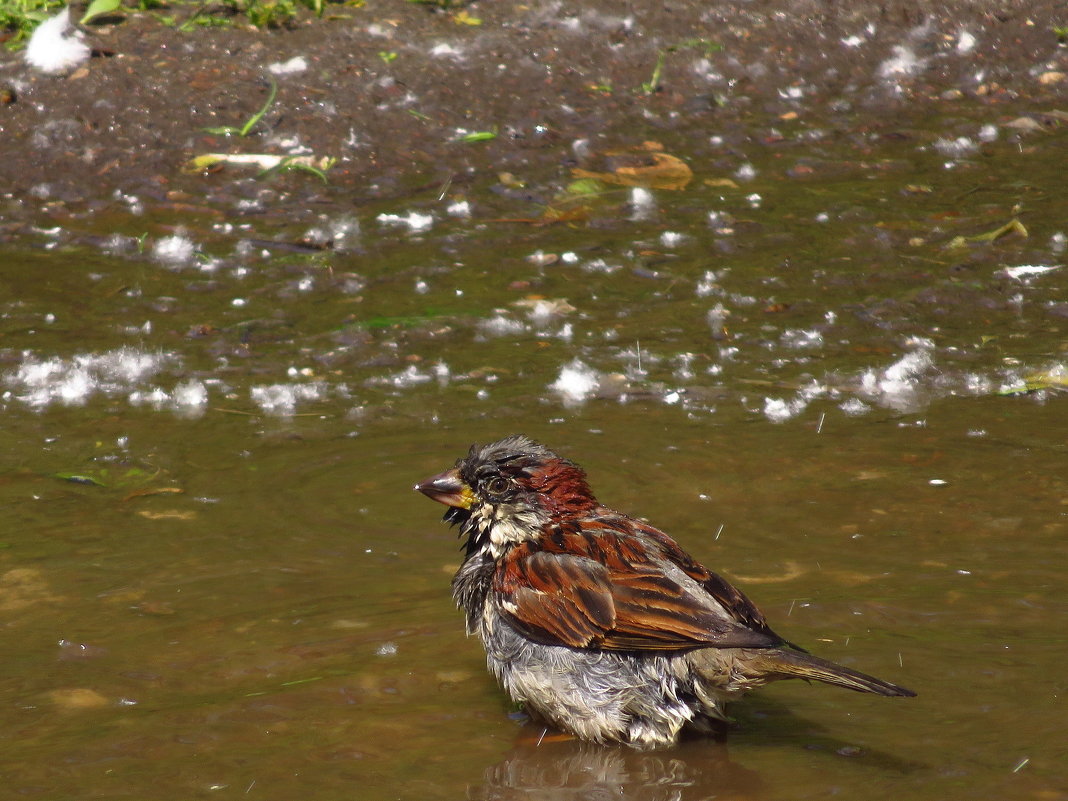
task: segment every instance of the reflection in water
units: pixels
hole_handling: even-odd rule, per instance
[[[691,799],[752,799],[762,796],[763,785],[757,773],[730,761],[725,743],[706,739],[687,743],[667,751],[643,752],[620,746],[600,746],[575,740],[551,741],[547,738],[539,743],[541,728],[530,724],[523,732],[529,735],[503,761],[486,769],[482,782],[469,787],[468,798],[474,801],[506,801],[514,798],[529,801],[596,801],[612,799],[627,801],[685,801]]]

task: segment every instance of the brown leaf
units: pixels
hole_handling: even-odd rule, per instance
[[[142,510],[137,513],[141,516],[151,520],[161,520],[168,519],[188,521],[196,518],[196,513],[193,511],[170,510],[157,512],[145,510]]]
[[[107,698],[95,690],[88,688],[62,688],[49,691],[46,695],[54,705],[62,709],[71,710],[101,708],[111,704]]]
[[[611,172],[595,172],[573,167],[572,174],[578,178],[594,178],[610,184],[672,190],[680,190],[685,188],[693,178],[693,173],[687,164],[677,157],[666,153],[650,152],[652,164],[637,166],[618,166]]]

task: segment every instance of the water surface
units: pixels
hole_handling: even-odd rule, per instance
[[[355,238],[335,251],[310,253],[269,244],[295,241],[303,230],[216,229],[187,219],[179,242],[153,235],[142,248],[8,247],[2,262],[0,484],[0,772],[15,797],[576,798],[1036,798],[1065,798],[1064,678],[1068,505],[1065,346],[1064,192],[1053,170],[1063,133],[1020,147],[1007,131],[983,153],[953,157],[930,145],[946,122],[921,121],[931,140],[826,136],[806,146],[815,174],[768,146],[737,157],[706,137],[664,137],[700,179],[685,192],[615,190],[578,226],[490,222],[533,214],[477,183],[466,190],[478,213],[449,217],[435,193],[358,208],[333,220]],[[517,719],[485,671],[480,644],[465,638],[447,588],[460,552],[437,507],[411,492],[412,483],[449,466],[470,444],[525,432],[585,465],[602,502],[649,519],[747,591],[784,635],[827,657],[918,690],[916,700],[881,699],[796,682],[770,687],[732,707],[739,725],[723,742],[696,740],[652,755],[557,741]],[[952,237],[990,232],[1018,215],[1029,232],[949,249]],[[435,213],[428,232],[379,223],[378,214]],[[755,168],[725,188],[712,159]],[[980,110],[952,125],[973,135],[990,120]],[[135,238],[139,220],[124,220],[117,233]]]

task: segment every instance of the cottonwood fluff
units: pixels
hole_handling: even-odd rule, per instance
[[[29,65],[46,74],[57,75],[70,71],[84,63],[90,58],[91,50],[84,40],[84,34],[71,24],[69,7],[39,25],[34,31],[27,46],[24,57]]]

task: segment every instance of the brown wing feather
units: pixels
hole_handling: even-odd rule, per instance
[[[536,544],[526,543],[511,550],[500,563],[494,581],[503,614],[530,638],[548,644],[611,650],[677,650],[698,647],[767,647],[781,644],[781,639],[764,626],[753,627],[706,588],[709,573],[691,560],[675,544],[674,548],[688,563],[680,566],[657,540],[653,553],[642,538],[614,529],[609,518],[592,523],[586,521],[561,524]],[[694,581],[671,577],[672,564]]]
[[[533,551],[524,547],[513,550],[498,569],[495,580],[500,597],[505,600],[504,614],[513,619],[524,633],[537,641],[579,648],[595,646],[607,631],[615,626],[615,614],[608,582],[608,570],[587,558]]]
[[[726,609],[736,621],[748,627],[777,637],[768,625],[763,614],[748,597],[722,577],[706,568],[691,557],[669,536],[657,529],[646,524],[637,524],[642,533],[656,541],[663,551],[664,555],[696,581]]]

